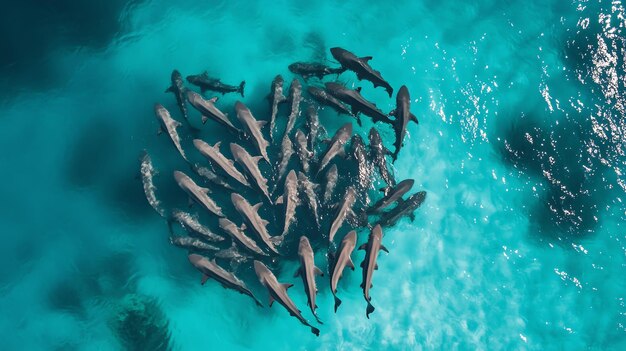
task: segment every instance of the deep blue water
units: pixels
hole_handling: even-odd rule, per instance
[[[101,1],[80,5],[64,0],[53,5],[30,1],[12,4],[1,14],[0,71],[1,100],[0,161],[3,170],[0,183],[2,243],[0,251],[0,350],[155,349],[158,344],[181,350],[208,348],[293,350],[422,349],[622,350],[626,348],[626,234],[624,230],[626,178],[626,11],[620,1],[481,1],[464,4],[456,1],[335,2],[331,1],[167,1]],[[328,48],[341,45],[363,56],[373,55],[372,63],[396,89],[406,83],[413,99],[412,110],[421,124],[409,124],[409,137],[394,168],[397,179],[415,178],[415,190],[426,190],[429,196],[412,221],[405,219],[384,233],[390,254],[381,254],[371,294],[377,311],[366,320],[359,272],[346,272],[339,288],[343,303],[336,315],[325,277],[318,298],[322,334],[318,339],[280,307],[259,309],[244,296],[225,290],[213,281],[201,287],[198,272],[188,264],[185,252],[170,245],[166,225],[147,204],[138,175],[140,150],[149,149],[163,171],[156,184],[165,189],[178,160],[170,143],[156,132],[153,104],[158,101],[177,113],[172,95],[164,94],[173,67],[191,75],[205,70],[231,84],[246,79],[246,104],[263,111],[271,79],[279,73],[292,80],[287,67],[293,61],[331,59]],[[291,276],[297,262],[284,262],[280,280],[297,283],[290,293],[306,317],[312,320],[300,282]],[[342,82],[359,87],[386,112],[394,107],[383,91],[346,74]],[[214,143],[221,131],[209,122],[202,128]],[[219,101],[227,108],[239,97],[227,95]],[[327,129],[334,130],[345,120],[326,120]],[[394,136],[389,129],[382,134],[390,148]],[[125,317],[139,309],[140,321]],[[352,254],[357,267],[364,254]],[[266,303],[265,290],[254,291]]]

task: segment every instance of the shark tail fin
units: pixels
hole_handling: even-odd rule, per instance
[[[368,301],[368,303],[366,311],[366,316],[369,320],[369,314],[371,314],[375,309],[373,305],[372,305],[370,301]]]
[[[385,186],[379,189],[379,191],[383,192],[385,196],[388,194],[389,190],[391,190],[392,187],[388,185]]]
[[[320,332],[320,330],[319,329],[312,326],[311,327],[311,331],[317,336],[319,336]]]
[[[244,96],[245,80],[241,82],[239,86],[239,92],[243,98]]]
[[[334,299],[335,303],[334,308],[335,313],[336,313],[339,306],[340,306],[342,302],[335,294]]]
[[[315,313],[314,315],[317,322],[318,323],[323,325],[324,324]]]

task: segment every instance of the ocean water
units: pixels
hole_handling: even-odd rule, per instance
[[[625,224],[626,158],[626,10],[620,1],[389,1],[176,1],[100,1],[78,5],[68,0],[51,4],[34,1],[10,4],[2,15],[0,165],[1,230],[0,263],[0,350],[217,349],[242,350],[422,350],[440,349],[535,350],[626,350],[626,239]],[[385,232],[384,243],[391,253],[381,254],[371,293],[376,311],[366,320],[359,271],[347,271],[338,287],[343,303],[335,315],[326,277],[319,280],[318,313],[324,322],[318,338],[280,307],[259,309],[244,296],[225,290],[213,281],[201,287],[198,272],[188,264],[185,252],[170,245],[164,222],[147,204],[138,175],[140,150],[148,149],[163,170],[156,184],[166,190],[171,167],[180,167],[170,142],[157,136],[152,104],[162,102],[178,117],[172,96],[163,92],[175,67],[185,75],[207,70],[230,84],[246,79],[246,103],[262,111],[271,79],[280,72],[289,82],[288,64],[301,60],[332,60],[328,48],[341,45],[361,56],[373,55],[371,63],[395,88],[407,84],[420,125],[409,124],[409,138],[394,167],[397,179],[415,178],[415,189],[429,192],[413,223],[406,218]],[[285,261],[279,279],[297,284],[289,291],[307,319],[312,320],[300,282],[291,276],[298,262]],[[340,79],[350,86],[363,86],[363,93],[386,112],[394,107],[383,91],[348,74]],[[216,141],[221,132],[209,121],[203,128]],[[328,130],[335,130],[344,120],[322,119]],[[391,130],[381,132],[389,148],[394,138]],[[222,106],[230,106],[239,97],[226,95]],[[255,289],[256,294],[266,304],[266,291]],[[352,256],[358,264],[364,255],[360,251]]]

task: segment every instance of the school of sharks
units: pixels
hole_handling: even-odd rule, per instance
[[[410,110],[410,95],[405,85],[396,92],[396,108],[387,114],[361,95],[361,88],[351,89],[339,82],[338,77],[354,74],[359,81],[365,80],[383,88],[391,99],[395,90],[369,63],[372,57],[361,57],[336,46],[329,51],[340,67],[333,68],[321,63],[297,62],[287,67],[295,76],[286,95],[283,76],[278,75],[272,80],[266,108],[253,111],[239,100],[233,105],[237,122],[230,118],[216,97],[205,97],[207,92],[244,94],[245,84],[228,85],[206,73],[184,77],[177,69],[171,73],[171,86],[165,91],[174,95],[180,118],[176,118],[160,103],[155,104],[154,111],[160,125],[159,134],[164,133],[189,168],[173,170],[171,178],[180,189],[179,197],[189,197],[189,209],[164,206],[154,182],[157,171],[148,152],[144,152],[141,161],[141,176],[147,201],[168,224],[171,243],[188,251],[189,262],[202,274],[202,284],[211,279],[227,288],[248,296],[259,306],[264,306],[244,281],[256,275],[260,289],[266,288],[270,307],[276,301],[317,336],[320,330],[305,318],[287,292],[293,284],[279,282],[277,276],[281,260],[299,259],[300,266],[293,276],[301,278],[311,312],[317,323],[323,324],[316,312],[317,279],[327,271],[336,311],[340,304],[338,284],[346,268],[356,270],[351,257],[359,242],[365,242],[357,248],[364,251],[361,286],[366,303],[366,317],[374,311],[370,290],[380,251],[389,252],[384,245],[383,228],[391,226],[404,217],[414,218],[414,211],[425,201],[426,191],[411,191],[415,180],[407,179],[397,183],[387,158],[394,163],[403,145],[409,122],[419,123]],[[319,116],[320,112],[332,113],[334,118],[347,120],[328,140]],[[198,138],[199,124],[205,125],[209,120],[216,123],[210,128],[221,136],[211,144]],[[369,146],[353,127],[353,121],[361,127],[363,116],[371,118],[374,126],[369,131]],[[392,152],[385,146],[377,127],[393,129],[395,136]],[[359,232],[370,232],[366,239],[359,240]]]

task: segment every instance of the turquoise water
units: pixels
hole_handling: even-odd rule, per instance
[[[481,1],[470,4],[448,1],[343,2],[233,1],[154,1],[125,4],[119,1],[87,6],[15,5],[16,15],[4,14],[5,56],[2,60],[1,199],[2,244],[0,248],[0,350],[75,349],[156,349],[159,344],[182,350],[205,348],[302,350],[407,349],[502,349],[557,350],[626,348],[626,236],[624,231],[626,178],[625,11],[619,1]],[[278,72],[291,79],[287,66],[294,61],[329,58],[328,47],[343,46],[362,56],[373,55],[372,63],[395,88],[407,84],[420,125],[409,124],[409,138],[394,167],[398,179],[415,178],[415,189],[429,192],[413,223],[406,219],[384,233],[390,254],[381,254],[371,293],[376,311],[366,320],[359,271],[346,273],[339,286],[343,304],[335,315],[326,279],[320,280],[319,314],[324,323],[318,339],[280,307],[259,309],[244,296],[225,290],[213,281],[201,287],[197,271],[188,264],[185,252],[169,245],[167,228],[146,202],[137,174],[141,149],[162,157],[163,172],[157,181],[163,184],[176,160],[171,144],[157,135],[152,106],[158,100],[176,112],[172,96],[164,94],[173,67],[188,75],[206,70],[230,83],[246,79],[246,103],[263,105],[271,80]],[[296,283],[289,293],[311,321],[304,292],[292,273],[298,263],[287,261],[279,279]],[[383,90],[342,75],[345,83],[363,87],[364,93],[386,112],[394,107]],[[146,320],[122,322],[129,305],[142,310]],[[322,120],[331,131],[344,121]],[[394,137],[390,130],[382,133],[389,147]],[[225,96],[225,106],[239,97]],[[363,252],[352,255],[359,264]],[[256,291],[264,303],[265,291]]]

